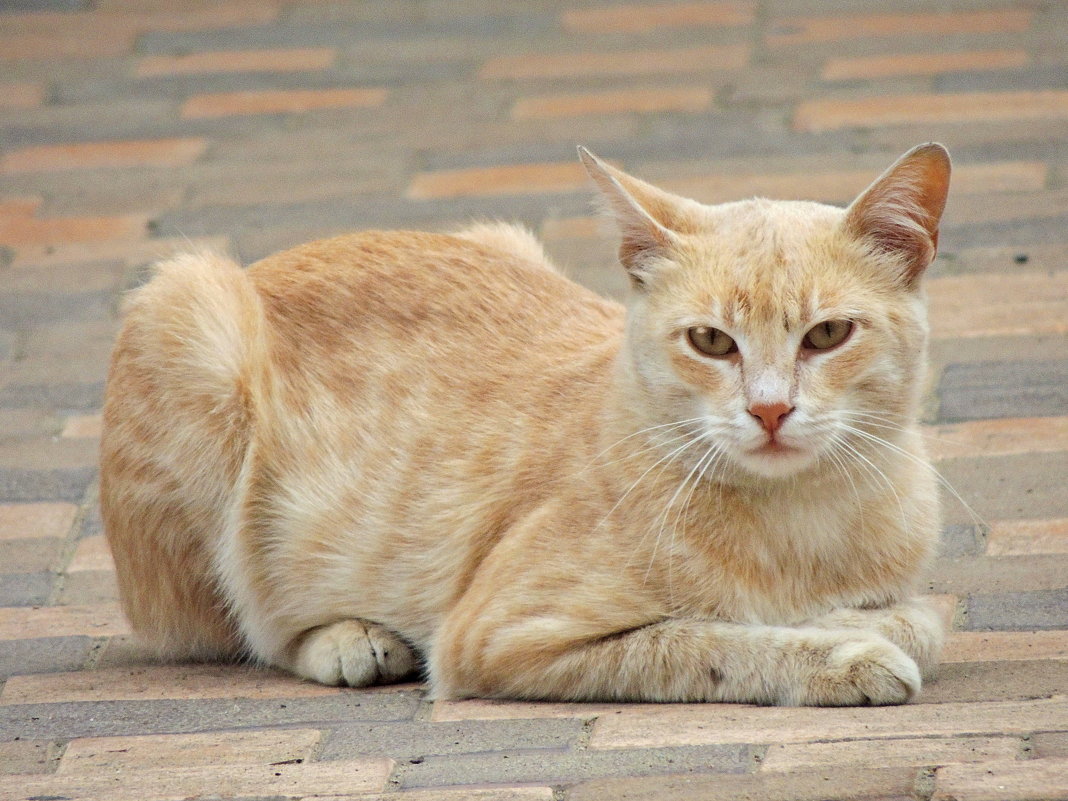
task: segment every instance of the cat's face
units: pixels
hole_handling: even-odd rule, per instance
[[[638,219],[624,220],[624,244],[620,254],[635,283],[629,310],[627,358],[651,417],[660,425],[687,421],[677,429],[664,428],[668,444],[698,443],[678,456],[696,471],[713,474],[727,464],[761,477],[781,478],[824,464],[841,472],[861,466],[876,438],[893,441],[895,432],[915,418],[925,360],[926,324],[919,278],[934,252],[936,214],[923,217],[927,227],[894,230],[884,208],[872,208],[873,198],[888,208],[880,182],[896,180],[892,169],[847,211],[820,204],[756,200],[706,208],[673,198],[636,182],[626,187],[626,199],[640,203]],[[899,225],[905,225],[900,195],[893,195],[892,209]],[[905,159],[906,167],[904,185],[917,185]],[[937,151],[933,169],[949,165]],[[933,201],[940,213],[945,194]]]

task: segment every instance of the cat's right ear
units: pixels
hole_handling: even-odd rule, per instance
[[[580,159],[606,202],[607,208],[619,226],[621,234],[619,257],[634,286],[639,289],[645,288],[653,278],[658,262],[675,246],[679,233],[686,233],[694,227],[691,214],[687,214],[686,201],[627,174],[604,162],[584,147],[579,147]]]

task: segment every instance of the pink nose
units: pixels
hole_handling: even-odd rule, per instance
[[[770,434],[774,434],[780,427],[784,419],[793,409],[792,405],[782,402],[770,404],[755,404],[749,407],[748,412],[759,420],[763,428]]]

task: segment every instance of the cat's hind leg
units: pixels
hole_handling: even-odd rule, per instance
[[[288,667],[299,676],[324,684],[357,687],[394,682],[413,672],[416,666],[416,659],[412,649],[391,631],[375,623],[358,619],[347,619],[311,629],[302,633],[290,647],[291,658]]]

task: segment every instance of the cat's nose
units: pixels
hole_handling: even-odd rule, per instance
[[[785,417],[792,411],[794,407],[784,402],[765,404],[752,404],[748,410],[750,414],[759,420],[763,428],[770,434],[774,434],[781,425]]]

